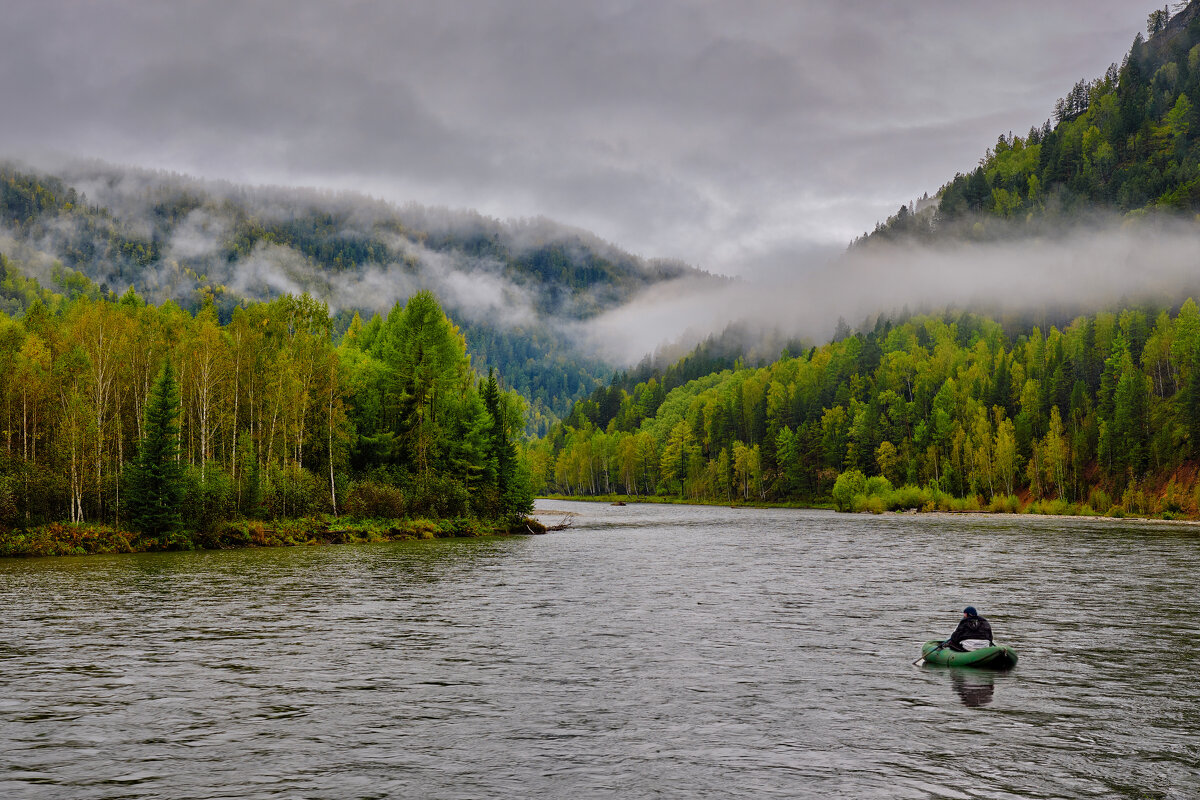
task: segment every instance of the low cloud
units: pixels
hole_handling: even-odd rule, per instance
[[[476,258],[457,252],[438,252],[397,236],[392,243],[404,260],[389,263],[368,265],[360,270],[330,277],[326,298],[334,308],[355,308],[383,312],[420,290],[430,289],[453,314],[474,322],[487,322],[504,327],[528,322],[535,317],[531,293],[504,277],[502,264],[493,259]]]
[[[1056,317],[1098,310],[1116,304],[1149,302],[1174,305],[1191,295],[1200,295],[1200,226],[1192,222],[1132,223],[1112,219],[1107,225],[1078,227],[1053,237],[989,243],[959,243],[936,246],[894,245],[855,249],[822,269],[796,277],[754,281],[683,280],[655,286],[630,302],[580,327],[579,336],[590,350],[615,363],[629,365],[666,344],[690,346],[734,323],[752,334],[800,338],[817,345],[828,340],[840,318],[854,325],[880,315],[895,316],[905,312],[937,312],[950,308],[1000,314],[1051,311]]]
[[[207,259],[217,256],[228,233],[228,221],[204,209],[195,209],[186,216],[173,232],[167,253],[168,257],[176,259]]]

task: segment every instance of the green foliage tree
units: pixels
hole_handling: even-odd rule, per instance
[[[179,392],[171,362],[166,361],[150,393],[145,416],[145,434],[139,445],[136,459],[128,468],[126,509],[130,525],[137,531],[152,535],[175,532],[182,527],[182,504],[185,487],[179,445]]]
[[[840,474],[834,484],[831,495],[839,511],[851,511],[853,498],[857,495],[865,493],[866,479],[862,472],[851,468]]]
[[[54,521],[120,523],[184,547],[236,517],[271,518],[335,514],[352,482],[384,488],[360,493],[391,497],[385,505],[406,514],[510,519],[531,509],[533,476],[523,447],[525,406],[516,392],[497,392],[489,409],[460,335],[431,296],[415,297],[408,319],[401,308],[390,326],[380,317],[353,325],[336,346],[327,307],[309,297],[289,297],[236,309],[224,325],[210,305],[193,315],[173,304],[149,305],[134,294],[98,300],[87,294],[33,305],[15,321],[0,313],[0,437],[0,486],[7,487],[24,525]]]
[[[532,494],[529,484],[529,476],[520,470],[520,462],[514,441],[516,433],[522,426],[519,396],[501,392],[494,370],[490,370],[480,394],[490,420],[490,429],[487,442],[486,455],[487,468],[491,470],[492,487],[496,494],[501,515],[527,514],[532,508]],[[632,461],[628,472],[632,474]]]

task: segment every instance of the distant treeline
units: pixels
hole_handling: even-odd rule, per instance
[[[524,425],[525,402],[513,391],[500,389],[496,375],[481,380],[471,366],[463,337],[429,292],[418,292],[404,305],[364,323],[357,315],[338,341],[326,306],[303,295],[235,308],[225,325],[209,303],[192,315],[171,302],[149,306],[131,290],[115,302],[86,296],[34,298],[20,319],[0,313],[0,530],[60,521],[156,527],[146,503],[175,505],[180,530],[202,531],[234,518],[274,519],[350,513],[358,517],[511,518],[531,509],[528,473],[515,445]]]
[[[1102,514],[1115,506],[1134,513],[1194,511],[1197,499],[1185,491],[1193,478],[1182,467],[1200,457],[1200,310],[1190,298],[1175,314],[1135,309],[1078,317],[1063,329],[1032,326],[1013,337],[992,319],[970,314],[918,317],[896,324],[882,319],[874,328],[764,367],[723,370],[664,393],[655,378],[620,393],[598,416],[581,400],[576,413],[530,449],[535,490],[577,495],[610,494],[669,495],[700,500],[812,501],[830,498],[840,474],[860,475],[851,495],[868,491],[864,479],[877,475],[876,493],[910,484],[952,497],[1004,498],[1005,508],[1017,503],[1013,496],[1088,505]],[[924,506],[935,496],[925,492],[915,504]]]

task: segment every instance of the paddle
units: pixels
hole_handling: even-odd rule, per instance
[[[926,659],[927,655],[931,655],[946,646],[948,640],[941,643],[928,654],[924,654],[916,660],[912,662],[914,666],[918,664],[922,661]]]

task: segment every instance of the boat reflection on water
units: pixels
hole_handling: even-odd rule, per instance
[[[995,671],[964,668],[955,668],[948,668],[952,685],[964,705],[968,707],[979,707],[992,703],[994,696],[996,675]]]

